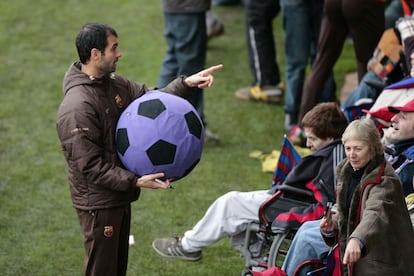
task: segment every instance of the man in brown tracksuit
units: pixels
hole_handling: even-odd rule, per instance
[[[165,175],[161,172],[149,175],[137,176],[125,169],[118,158],[115,145],[115,128],[119,117],[128,104],[149,90],[144,84],[135,83],[114,74],[117,62],[121,55],[116,31],[111,27],[98,23],[89,23],[82,27],[76,39],[76,45],[80,61],[72,64],[65,75],[63,82],[64,97],[57,114],[57,131],[68,167],[68,175],[73,206],[77,212],[83,236],[85,251],[84,275],[126,275],[128,259],[128,244],[131,216],[131,208],[130,203],[138,199],[141,187],[156,189],[167,189],[170,184],[168,180],[162,184],[155,181]],[[186,97],[190,96],[196,89],[210,86],[214,80],[211,73],[223,66],[217,65],[186,78],[181,76],[165,87],[163,91]]]

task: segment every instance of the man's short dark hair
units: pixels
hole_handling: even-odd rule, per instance
[[[348,122],[343,112],[340,108],[336,102],[328,102],[326,103],[320,103],[307,112],[303,118],[301,124],[301,128],[311,128],[313,132],[318,138],[323,139],[330,138],[339,139],[342,135],[346,128],[348,124]]]
[[[112,28],[106,25],[99,23],[86,23],[81,29],[76,38],[76,45],[79,57],[82,64],[88,63],[92,49],[95,48],[103,52],[107,45],[107,36],[112,35],[118,37],[116,31]]]

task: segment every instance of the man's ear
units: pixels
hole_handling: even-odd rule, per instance
[[[101,55],[101,51],[99,49],[95,48],[94,47],[91,51],[91,55],[90,60],[92,61],[96,61],[100,59]]]

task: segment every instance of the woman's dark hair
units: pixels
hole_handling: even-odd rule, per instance
[[[339,139],[342,135],[348,124],[348,122],[343,112],[340,108],[336,102],[328,102],[324,103],[320,103],[307,112],[303,118],[301,124],[302,128],[311,128],[313,132],[318,138],[323,139],[330,138]]]
[[[113,35],[118,38],[116,31],[112,28],[106,25],[99,23],[88,23],[82,27],[76,38],[76,45],[79,57],[82,64],[87,64],[90,58],[92,48],[96,48],[103,53],[107,45],[107,38],[109,35]]]

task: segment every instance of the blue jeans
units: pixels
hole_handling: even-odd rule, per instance
[[[320,220],[306,222],[300,227],[298,231],[295,235],[287,254],[283,264],[282,268],[288,275],[292,275],[296,269],[302,262],[313,259],[322,259],[324,255],[328,252],[330,248],[326,244],[321,235],[320,230]],[[304,272],[299,275],[306,275],[306,273]]]
[[[285,76],[286,84],[286,92],[284,109],[287,114],[298,115],[307,66],[313,62],[315,58],[323,10],[323,0],[280,0],[280,3],[283,16],[283,26],[285,33],[285,44],[286,66]],[[324,91],[320,101],[336,101],[335,88],[335,83],[332,73],[325,85]]]
[[[212,0],[212,4],[215,5],[231,5],[240,4],[241,1],[239,0]]]
[[[206,61],[207,45],[207,41],[205,17],[205,13],[164,13],[165,27],[164,35],[168,46],[161,68],[157,86],[162,89],[173,80],[182,75],[189,76],[204,69]],[[199,89],[200,91],[187,98],[197,111],[201,118],[204,120],[204,107],[203,90]]]
[[[392,28],[395,26],[395,22],[401,17],[404,15],[402,5],[400,1],[401,0],[394,0],[389,2],[391,3],[386,7],[385,12],[385,29]]]
[[[377,89],[371,86],[366,83],[367,81],[371,81],[376,82],[380,84],[382,83],[382,81],[374,72],[370,71],[368,71],[363,77],[360,83],[356,89],[348,96],[342,105],[342,108],[345,109],[346,107],[355,106],[355,104],[358,100],[367,98],[372,99],[373,103],[377,99],[382,90],[383,89]]]

